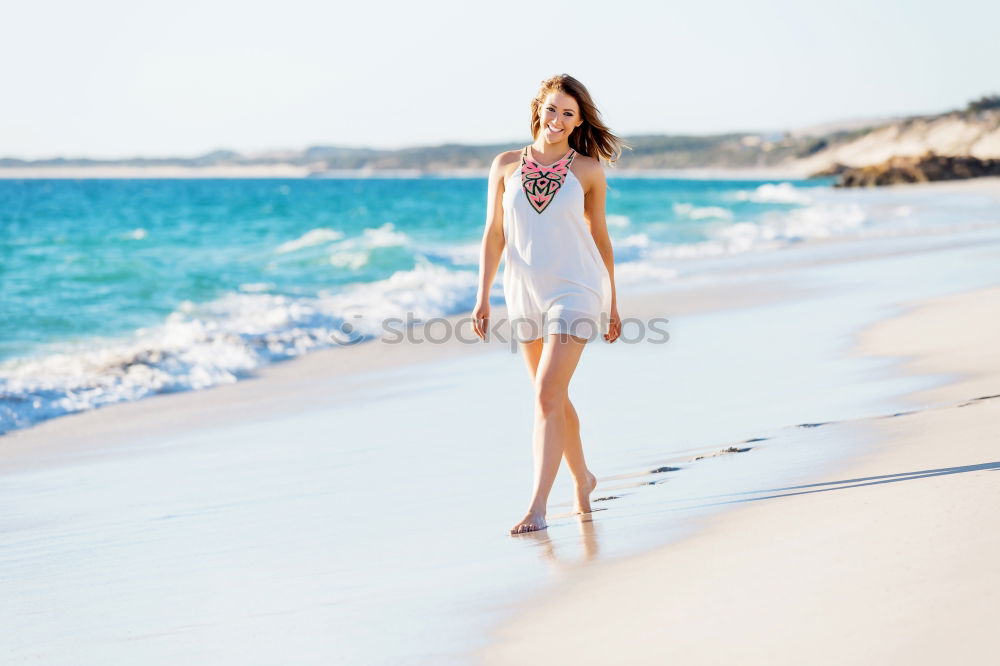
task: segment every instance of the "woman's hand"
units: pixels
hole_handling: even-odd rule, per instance
[[[473,312],[473,329],[476,335],[485,341],[487,338],[487,334],[489,326],[490,306],[488,302],[478,302]]]
[[[608,331],[604,336],[604,338],[607,342],[612,343],[621,335],[621,321],[616,304],[612,304],[610,312],[610,319]]]

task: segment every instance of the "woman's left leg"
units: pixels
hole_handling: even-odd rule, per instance
[[[566,402],[567,434],[565,442],[564,456],[573,474],[575,487],[575,512],[580,513],[591,513],[590,496],[596,487],[597,480],[593,473],[588,469],[585,459],[581,437],[579,417],[571,401],[567,398]]]
[[[587,339],[565,334],[552,334],[547,337],[535,376],[535,424],[533,444],[535,467],[535,481],[532,499],[527,514],[510,532],[515,533],[544,529],[547,500],[564,452],[564,445],[568,432],[567,414],[568,386],[586,343]]]

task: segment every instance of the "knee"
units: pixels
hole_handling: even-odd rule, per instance
[[[541,386],[536,393],[536,402],[539,410],[543,416],[560,415],[568,416],[568,410],[569,404],[567,392],[560,388]]]

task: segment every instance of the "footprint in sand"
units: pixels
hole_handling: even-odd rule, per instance
[[[719,452],[695,457],[694,460],[700,460],[706,458],[732,453],[737,453],[749,451],[752,447],[739,448],[734,446],[731,446]]]
[[[956,406],[961,407],[968,406],[974,404],[979,401],[987,400],[991,399],[1000,398],[1000,394],[995,395],[990,395],[973,398]]]

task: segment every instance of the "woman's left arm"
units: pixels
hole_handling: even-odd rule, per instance
[[[611,286],[611,324],[609,332],[611,342],[620,335],[620,321],[617,310],[617,297],[614,270],[614,257],[613,248],[607,227],[606,216],[606,198],[607,182],[603,166],[598,162],[588,170],[588,185],[585,195],[585,207],[584,214],[590,229],[591,234],[607,268]]]

